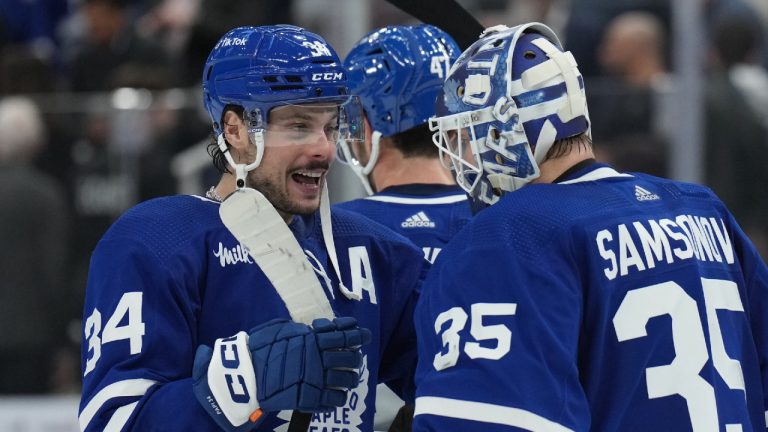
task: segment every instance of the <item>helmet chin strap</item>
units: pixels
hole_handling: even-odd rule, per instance
[[[256,159],[250,164],[239,164],[235,162],[222,132],[219,134],[217,140],[218,147],[224,155],[230,166],[234,169],[236,178],[236,189],[244,188],[246,185],[247,174],[259,166],[263,157],[264,151],[264,143],[263,130],[258,130],[253,133],[256,149]]]
[[[363,173],[367,176],[372,172],[375,165],[378,159],[380,150],[380,140],[383,134],[379,131],[373,131],[372,136],[372,145],[370,157],[368,162],[364,168]]]
[[[356,166],[350,165],[357,176],[360,180],[367,194],[371,196],[374,192],[370,182],[369,176],[378,160],[380,147],[380,141],[382,134],[380,131],[373,131],[371,139],[371,151],[368,162],[363,166]]]
[[[538,177],[538,175],[526,178],[525,179],[505,174],[488,174],[487,177],[492,187],[500,189],[506,192],[513,192],[523,187],[529,183],[534,179]]]

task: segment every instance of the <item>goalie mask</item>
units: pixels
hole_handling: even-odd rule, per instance
[[[530,23],[514,27],[498,26],[487,29],[478,40],[463,53],[451,69],[436,102],[436,117],[430,119],[430,129],[435,132],[433,140],[441,152],[441,161],[450,161],[458,183],[474,200],[493,205],[504,192],[513,192],[540,176],[539,166],[555,141],[589,132],[589,123],[583,81],[571,52],[564,52],[556,35],[544,24]]]
[[[391,26],[380,29],[365,36],[354,46],[344,61],[352,93],[359,96],[373,132],[370,154],[362,154],[345,142],[341,142],[338,148],[338,159],[349,166],[361,180],[368,193],[373,193],[368,178],[378,158],[380,136],[388,137],[426,123],[434,113],[436,96],[444,81],[450,66],[457,58],[460,52],[458,45],[448,34],[434,26],[422,24],[411,26]]]
[[[212,120],[214,132],[217,136],[219,147],[235,171],[238,181],[238,187],[242,187],[246,173],[258,167],[263,156],[265,144],[265,132],[269,129],[270,111],[287,105],[300,105],[310,110],[326,110],[330,107],[338,112],[336,129],[328,132],[328,139],[364,139],[362,109],[357,98],[349,96],[346,77],[339,58],[330,45],[321,37],[302,28],[288,25],[276,25],[257,27],[242,27],[231,30],[220,39],[208,57],[203,73],[203,96],[205,108]],[[250,165],[236,164],[228,151],[227,144],[223,137],[222,116],[226,107],[232,105],[242,107],[244,111],[243,118],[252,144],[256,145],[256,158]]]

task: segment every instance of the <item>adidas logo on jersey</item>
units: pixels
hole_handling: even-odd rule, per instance
[[[658,200],[661,198],[657,195],[635,184],[635,196],[638,201],[647,201]]]
[[[435,223],[431,221],[425,213],[422,211],[408,218],[401,223],[401,227],[406,228],[413,228],[420,227],[433,228],[435,227]]]

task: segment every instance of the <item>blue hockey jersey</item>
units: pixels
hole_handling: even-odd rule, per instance
[[[768,373],[768,269],[721,201],[708,188],[637,174],[621,174],[606,165],[595,164],[578,171],[557,184],[531,184],[502,198],[498,203],[480,213],[446,247],[425,281],[416,313],[419,346],[415,431],[690,431],[757,431],[766,429],[766,389]]]
[[[359,199],[336,204],[335,207],[347,209],[361,214],[401,234],[423,249],[425,259],[433,263],[444,245],[468,222],[472,215],[466,195],[462,189],[455,185],[421,184],[410,184],[389,187],[373,195]]]
[[[82,431],[121,430],[150,431],[219,430],[192,393],[192,368],[196,348],[275,318],[290,318],[284,304],[262,271],[219,220],[219,204],[201,197],[179,196],[150,200],[128,211],[106,233],[93,253],[86,295],[82,357],[83,387],[79,418]],[[371,431],[376,382],[393,382],[410,378],[404,366],[416,363],[412,316],[423,263],[421,252],[405,239],[354,213],[336,209],[333,214],[333,229],[342,278],[346,287],[363,293],[361,301],[350,300],[339,291],[338,280],[323,245],[319,216],[295,217],[290,226],[313,266],[337,315],[357,317],[360,326],[372,330],[373,342],[362,348],[364,359],[360,386],[350,392],[346,406],[313,417],[311,431]],[[290,411],[270,413],[258,431],[284,430],[291,415]]]

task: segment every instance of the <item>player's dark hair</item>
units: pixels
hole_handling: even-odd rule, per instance
[[[581,133],[581,134],[566,138],[561,140],[555,141],[547,153],[545,160],[557,158],[565,155],[571,152],[576,147],[585,150],[591,149],[593,145],[591,137],[586,133]]]
[[[429,129],[428,122],[388,137],[396,148],[407,158],[416,157],[425,157],[436,158],[439,154],[439,149],[432,143],[432,133]]]
[[[223,152],[221,150],[218,145],[218,138],[215,133],[211,133],[211,141],[207,146],[207,152],[212,158],[212,162],[215,168],[221,173],[232,173],[231,168],[228,163]],[[222,112],[222,118],[219,120],[222,125],[224,122],[224,116],[227,111],[232,111],[242,118],[244,114],[244,108],[238,105],[227,104]],[[229,147],[229,143],[227,143],[228,149]]]

